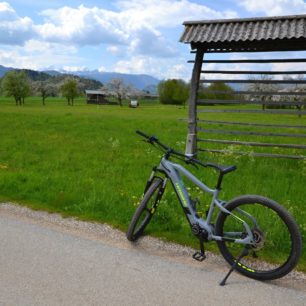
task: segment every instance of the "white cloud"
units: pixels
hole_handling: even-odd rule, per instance
[[[187,66],[185,58],[174,58],[171,60],[168,58],[155,58],[147,56],[134,56],[126,60],[122,60],[117,62],[114,66],[112,70],[116,72],[126,73],[141,74],[145,73],[146,74],[152,75],[158,78],[163,79],[179,78],[188,81],[190,77],[191,73],[192,66]]]
[[[105,67],[104,66],[100,66],[98,69],[99,72],[106,72],[107,71]]]
[[[177,1],[169,0],[122,0],[118,2],[118,6],[122,11],[128,26],[133,27],[138,27],[139,24],[144,25],[149,25],[155,27],[174,27],[180,25],[187,20],[211,19],[218,18],[226,18],[237,17],[237,15],[234,11],[228,10],[221,12],[212,9],[204,5],[197,4],[187,0],[175,0]]]
[[[84,62],[84,58],[80,59],[77,54],[81,47],[88,46],[100,48],[103,60],[108,58],[104,51],[121,59],[113,67],[117,72],[140,73],[152,74],[161,78],[185,78],[190,76],[191,65],[186,65],[186,59],[181,59],[178,40],[183,29],[182,23],[186,20],[192,20],[237,17],[236,13],[231,10],[216,11],[205,5],[195,3],[190,0],[119,0],[115,2],[118,10],[109,10],[96,7],[87,7],[83,5],[76,7],[64,7],[57,9],[44,10],[40,14],[43,20],[36,24],[28,17],[19,17],[13,8],[6,2],[0,2],[0,44],[5,45],[15,44],[24,45],[24,49],[17,47],[13,52],[3,47],[0,56],[1,64],[30,68],[70,66],[66,69],[79,69]],[[100,63],[108,67],[113,64],[114,58],[111,58],[108,62]],[[81,54],[85,54],[84,47]]]
[[[77,8],[65,7],[55,10],[46,10],[41,14],[46,17],[46,19],[44,24],[37,26],[37,30],[45,41],[59,42],[64,44],[87,45],[98,45],[103,43],[108,44],[121,44],[126,42],[127,36],[126,32],[117,24],[118,14],[114,12],[101,9],[95,7],[90,9],[82,5]]]
[[[64,71],[69,72],[76,72],[80,71],[84,72],[89,70],[88,69],[86,66],[70,66],[64,65],[63,68]]]
[[[3,21],[14,21],[17,17],[17,15],[15,11],[9,4],[10,3],[4,2],[0,2],[0,20]]]
[[[165,57],[173,56],[175,52],[174,42],[166,41],[165,37],[161,34],[160,28],[172,28],[181,25],[184,20],[189,19],[217,18],[226,17],[237,17],[237,14],[232,11],[219,12],[211,9],[203,5],[196,4],[186,0],[173,1],[167,0],[132,0],[128,1],[118,1],[119,12],[102,9],[95,7],[89,8],[82,5],[76,8],[66,7],[54,10],[46,10],[42,14],[45,18],[45,22],[41,25],[37,25],[37,30],[44,40],[66,44],[73,44],[81,46],[90,45],[111,44],[110,52],[117,53],[114,47],[119,45],[126,46],[128,52]]]
[[[177,55],[177,51],[161,34],[146,27],[142,27],[141,29],[137,30],[133,33],[133,38],[130,44],[129,50],[132,54],[149,55],[153,55],[157,57],[171,57]]]
[[[22,18],[18,16],[13,8],[6,2],[0,2],[0,44],[13,45],[22,45],[28,40],[35,36],[35,32],[33,27],[33,23],[31,19],[27,17]]]
[[[107,51],[114,55],[119,55],[121,53],[121,49],[117,46],[112,45],[107,47]]]
[[[168,73],[164,74],[164,78],[171,79],[183,79],[188,82],[190,80],[191,76],[191,66],[188,66],[185,62],[185,60],[179,61],[185,63],[173,64],[172,66],[168,67],[167,72]]]
[[[23,46],[17,46],[13,49],[9,46],[3,46],[0,50],[0,64],[6,66],[38,70],[48,67],[58,68],[62,67],[68,63],[72,65],[79,65],[81,59],[78,56],[75,48],[67,46],[67,47],[58,44],[46,43],[39,41],[32,40],[28,42]]]
[[[306,13],[306,3],[302,0],[267,0],[263,1],[253,0],[242,0],[237,2],[242,6],[248,11],[254,13],[263,13],[268,16],[278,15],[282,15],[299,14]]]

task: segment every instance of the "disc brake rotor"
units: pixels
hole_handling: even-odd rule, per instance
[[[264,232],[257,228],[253,229],[252,231],[254,239],[254,246],[253,244],[252,248],[257,251],[263,248],[265,241],[265,236]]]

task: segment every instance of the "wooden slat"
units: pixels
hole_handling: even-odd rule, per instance
[[[282,58],[284,59],[246,59],[238,60],[240,59],[234,60],[204,60],[203,63],[208,63],[223,64],[227,64],[246,63],[263,63],[261,64],[268,63],[297,63],[306,62],[306,59],[304,58],[292,59],[288,59]],[[188,60],[188,63],[193,63],[196,61],[192,60]]]
[[[228,130],[210,129],[206,129],[198,128],[198,132],[211,133],[223,134],[238,135],[245,135],[264,136],[283,137],[302,138],[306,138],[306,134],[283,133],[276,133],[251,131],[246,131]]]
[[[238,60],[240,59],[234,60],[204,60],[203,63],[230,63],[228,64],[237,63],[287,63],[302,62],[306,62],[306,58],[297,58],[293,59],[284,58],[280,59],[246,59]]]
[[[220,121],[210,120],[206,120],[198,119],[198,122],[200,122],[208,124],[215,124],[230,125],[249,126],[263,127],[282,128],[289,128],[302,129],[306,129],[306,126],[302,125],[292,125],[274,124],[266,124],[256,123],[238,122]]]
[[[259,96],[274,95],[285,96],[289,95],[300,96],[305,96],[306,94],[306,88],[304,91],[300,92],[279,92],[273,91],[269,92],[265,91],[260,92],[258,91],[217,91],[209,90],[205,91],[205,93],[210,94],[221,94],[240,95],[255,95]]]
[[[239,151],[235,152],[234,153],[234,154],[239,155],[249,156],[260,157],[266,157],[279,158],[298,159],[306,159],[306,156],[300,155],[292,155],[278,154],[260,153],[237,152]],[[230,154],[228,153],[232,154],[234,152],[227,150],[222,150],[204,149],[200,149],[199,147],[198,151],[207,152],[217,153]]]
[[[234,47],[232,48],[229,46],[223,49],[217,47],[208,49],[204,52],[209,54],[216,53],[245,53],[268,53],[281,52],[300,51],[304,51],[305,47],[304,42],[299,44],[299,45],[295,42],[291,44],[288,44],[286,47],[282,46],[274,46],[273,50],[269,49],[271,48],[267,48],[259,49],[258,47],[254,47],[254,49],[248,42],[248,46],[237,48]]]
[[[218,143],[225,144],[240,145],[247,146],[266,147],[277,147],[281,148],[300,149],[306,149],[306,145],[288,144],[267,143],[255,142],[235,141],[226,140],[212,139],[204,139],[198,138],[197,141],[200,142]]]
[[[252,83],[274,84],[306,84],[306,80],[250,80],[242,79],[244,80],[230,79],[206,79],[204,80],[200,80],[201,83],[239,83],[243,84]]]
[[[306,71],[249,71],[229,70],[202,70],[201,73],[214,74],[230,74],[235,75],[239,74],[258,75],[302,75],[306,74]]]
[[[214,110],[208,109],[201,109],[196,112],[201,113],[252,113],[271,114],[276,114],[295,115],[305,115],[306,113],[306,111],[299,111],[297,112],[296,110],[292,111],[285,111],[267,110],[233,110],[235,109],[228,110],[230,109],[224,110],[218,109]]]
[[[256,105],[276,106],[286,106],[284,105],[291,106],[301,106],[306,105],[306,101],[302,102],[298,101],[294,102],[283,101],[285,102],[279,101],[261,101],[257,100],[253,101],[243,100],[227,100],[209,99],[200,99],[202,100],[198,100],[197,104],[199,105],[216,104],[227,104]]]

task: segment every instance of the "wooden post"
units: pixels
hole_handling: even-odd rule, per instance
[[[204,55],[204,49],[198,48],[196,52],[195,63],[193,69],[192,75],[190,92],[189,101],[189,106],[188,129],[188,133],[186,141],[186,147],[185,154],[191,156],[196,155],[197,151],[197,95],[200,81],[200,77],[202,68],[202,64]]]

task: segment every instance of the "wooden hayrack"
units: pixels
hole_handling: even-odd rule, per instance
[[[271,142],[220,139],[206,136],[210,134],[232,135],[245,137],[250,136],[298,138],[306,139],[306,126],[302,116],[306,114],[306,85],[306,78],[277,80],[271,78],[253,79],[249,77],[255,75],[267,76],[284,75],[301,75],[305,77],[306,71],[302,69],[285,71],[251,70],[203,69],[203,65],[210,64],[217,66],[221,64],[230,66],[234,64],[256,64],[261,65],[273,63],[306,63],[306,58],[285,58],[285,51],[306,51],[306,15],[277,17],[240,19],[197,21],[184,22],[185,28],[180,41],[191,45],[191,52],[195,54],[195,59],[189,62],[194,64],[192,75],[189,102],[188,132],[186,146],[186,154],[194,155],[201,151],[206,151],[222,153],[226,154],[227,150],[203,148],[201,144],[212,144],[238,146],[293,149],[296,154],[281,154],[254,152],[250,155],[259,156],[301,159],[305,158],[306,141],[302,144]],[[295,85],[298,91],[276,91],[272,90],[260,91],[241,89],[229,93],[236,98],[229,100],[213,99],[198,99],[198,92],[200,84],[208,84],[220,82],[228,84],[262,84],[284,84],[291,86]],[[261,114],[265,116],[273,114],[292,115],[298,115],[300,123],[296,124],[281,124],[209,119],[208,113],[237,114]],[[204,54],[221,54],[224,53],[244,53],[243,59],[220,59],[204,60]],[[295,97],[294,102],[281,99],[276,101],[270,98],[275,96],[282,97]],[[241,105],[260,105],[259,109],[239,108],[234,106]],[[271,52],[281,52],[282,58],[274,58],[270,56]],[[204,78],[207,74],[215,76],[221,74],[223,79],[213,78]],[[279,108],[293,106],[295,109],[269,109],[272,105]],[[209,91],[208,94],[226,94],[226,91]],[[250,58],[249,54],[255,52],[261,56],[257,58]],[[260,132],[257,128],[269,128],[269,132]],[[223,109],[218,107],[208,108],[212,104],[216,106],[231,106]],[[236,79],[237,74],[247,76],[242,79]],[[240,99],[241,95],[256,98],[248,98]],[[206,118],[199,118],[202,113],[206,114]],[[291,133],[292,128],[299,133]],[[236,151],[238,155],[247,153]],[[247,126],[247,130],[241,129]],[[228,79],[227,75],[233,77]]]

